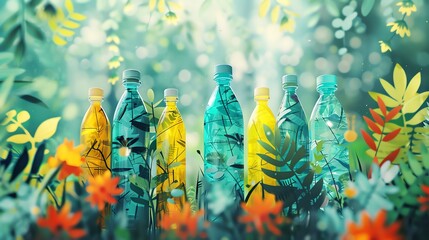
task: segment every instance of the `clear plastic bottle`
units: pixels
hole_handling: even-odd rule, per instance
[[[80,143],[85,146],[84,154],[85,162],[81,167],[84,172],[81,176],[83,182],[86,182],[90,176],[102,175],[106,171],[110,171],[110,167],[111,161],[110,162],[111,150],[111,127],[107,116],[101,105],[104,94],[103,89],[97,88],[90,88],[88,92],[89,100],[91,104],[86,113],[82,121],[80,135]],[[101,213],[100,225],[104,227],[104,219],[110,212],[110,205],[106,205],[105,210]]]
[[[111,165],[112,175],[120,177],[119,187],[124,189],[123,193],[119,196],[117,204],[112,206],[112,213],[117,215],[120,211],[128,217],[128,228],[132,230],[141,231],[145,232],[149,226],[149,202],[148,189],[142,189],[142,186],[138,186],[132,183],[131,179],[138,177],[149,183],[151,178],[150,161],[147,151],[149,144],[149,132],[150,126],[147,112],[137,88],[141,85],[140,76],[140,72],[136,70],[125,70],[123,73],[123,84],[126,89],[119,102],[116,108],[113,120],[112,141],[112,161]]]
[[[213,92],[206,108],[204,119],[204,182],[205,194],[204,198],[205,212],[207,219],[214,222],[220,214],[225,211],[229,211],[233,208],[238,208],[240,204],[244,199],[243,179],[244,171],[244,140],[243,117],[240,105],[230,85],[232,78],[232,67],[228,65],[217,65],[215,69],[214,79],[217,84],[216,88]]]
[[[279,110],[277,118],[277,124],[281,137],[281,146],[283,146],[285,139],[288,138],[295,143],[296,148],[293,150],[296,151],[303,147],[305,148],[305,157],[301,158],[295,166],[295,169],[299,169],[303,164],[308,163],[309,159],[309,135],[308,126],[304,110],[296,93],[298,86],[298,80],[296,75],[284,75],[282,78],[282,83],[284,94]],[[302,188],[298,183],[297,179],[292,178],[283,184],[290,185]],[[297,175],[302,183],[308,172],[307,170],[302,173]],[[292,170],[285,166],[279,170],[283,172]],[[296,206],[292,206],[294,209]]]
[[[324,184],[330,199],[330,203],[341,207],[341,194],[343,190],[345,182],[349,181],[349,161],[348,150],[344,136],[348,128],[347,123],[347,119],[343,108],[335,95],[337,88],[337,80],[335,75],[322,75],[317,78],[317,91],[321,94],[313,109],[310,120],[310,143],[311,145],[310,158],[313,168],[316,172],[315,179],[316,181],[324,177]]]
[[[263,190],[262,183],[267,185],[276,186],[278,185],[277,180],[267,176],[262,172],[262,168],[274,171],[278,169],[273,165],[268,163],[256,154],[263,154],[275,159],[275,156],[265,150],[257,140],[270,144],[267,138],[267,134],[264,129],[264,125],[268,126],[273,134],[275,133],[276,121],[275,117],[268,105],[269,95],[269,88],[261,87],[254,89],[254,97],[256,104],[256,106],[250,117],[248,125],[248,151],[246,185],[246,194],[252,194],[248,198],[247,204],[253,204],[255,198],[262,198],[260,197],[276,200],[274,195]]]
[[[157,148],[160,152],[160,156],[157,161],[157,176],[165,175],[169,177],[157,186],[157,214],[158,224],[164,215],[173,213],[180,214],[186,199],[186,137],[185,126],[180,113],[177,107],[178,95],[178,90],[173,88],[169,88],[164,90],[164,99],[166,106],[160,118],[157,129]]]

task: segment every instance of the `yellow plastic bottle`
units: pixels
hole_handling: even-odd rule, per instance
[[[157,174],[162,183],[157,186],[157,219],[159,223],[164,214],[180,213],[186,200],[186,138],[185,127],[180,113],[177,107],[178,95],[178,90],[173,88],[169,88],[164,91],[164,99],[166,106],[160,118],[157,129],[157,149],[160,153],[157,162]]]
[[[111,126],[106,114],[101,105],[104,93],[102,89],[98,88],[89,88],[89,100],[91,104],[84,117],[81,126],[80,141],[85,147],[84,153],[85,161],[82,166],[81,166],[84,172],[81,176],[81,181],[86,182],[89,176],[94,176],[102,174],[109,169],[110,165],[111,145]],[[104,226],[104,218],[110,211],[110,206],[106,206],[100,220],[102,226]]]
[[[269,95],[269,88],[260,87],[254,89],[254,97],[256,104],[256,106],[250,118],[248,125],[248,146],[247,171],[245,178],[246,183],[246,196],[251,191],[247,204],[253,204],[255,198],[267,198],[275,200],[275,196],[263,190],[261,183],[274,186],[278,184],[276,180],[265,175],[261,169],[264,168],[270,170],[275,171],[276,167],[266,162],[256,154],[264,154],[269,156],[275,158],[272,154],[268,153],[258,142],[258,139],[266,143],[270,144],[264,131],[264,125],[267,125],[271,130],[273,134],[276,123],[276,120],[274,115],[268,105]]]

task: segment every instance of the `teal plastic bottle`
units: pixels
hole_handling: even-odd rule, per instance
[[[341,194],[344,189],[344,185],[349,179],[349,162],[348,149],[344,138],[344,134],[348,129],[346,116],[342,106],[334,94],[337,89],[337,80],[335,75],[322,75],[317,78],[317,90],[320,94],[319,98],[316,103],[313,109],[310,120],[310,132],[311,154],[310,152],[311,163],[316,173],[315,175],[316,181],[324,177],[324,183],[327,194],[330,200],[329,204],[342,207],[341,200]]]
[[[306,116],[296,92],[298,85],[298,79],[296,75],[284,75],[282,78],[282,86],[284,91],[284,95],[278,112],[277,121],[277,125],[279,129],[281,137],[281,142],[283,147],[285,139],[288,138],[295,143],[295,147],[294,151],[298,151],[302,146],[305,150],[305,156],[299,160],[299,162],[295,165],[295,169],[299,169],[304,164],[309,162],[309,134]],[[292,178],[283,183],[289,186],[293,186],[303,188],[298,183],[297,179]],[[303,181],[308,172],[309,171],[305,171],[301,174],[297,174],[301,182]],[[292,170],[285,166],[279,170],[283,172]],[[291,212],[293,213],[296,206],[292,206]],[[284,210],[288,212],[288,209]]]
[[[216,221],[221,213],[225,211],[231,211],[235,208],[239,208],[240,202],[244,200],[243,176],[244,174],[244,138],[243,117],[240,105],[233,91],[230,86],[232,79],[232,67],[228,65],[216,65],[215,70],[214,79],[217,85],[211,96],[205,111],[204,120],[204,190],[205,188],[204,201],[206,218],[210,221]]]
[[[149,136],[150,126],[147,112],[137,88],[141,85],[140,76],[140,72],[136,70],[125,70],[123,73],[123,85],[126,89],[119,102],[116,108],[113,120],[112,135],[112,152],[111,165],[112,175],[120,177],[119,187],[125,190],[118,198],[118,203],[112,206],[112,214],[125,214],[128,219],[128,229],[144,233],[148,230],[149,210],[148,201],[148,189],[143,190],[144,194],[142,195],[142,190],[135,186],[130,180],[136,176],[143,178],[149,183],[150,181],[150,160],[147,153],[149,142]]]

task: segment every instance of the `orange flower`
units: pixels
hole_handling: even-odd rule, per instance
[[[48,162],[49,166],[53,168],[61,166],[61,169],[58,178],[60,181],[72,174],[79,176],[83,172],[80,166],[84,160],[84,158],[80,156],[85,147],[83,145],[73,146],[73,141],[69,141],[65,138],[63,143],[57,147],[57,151],[55,157],[49,157]]]
[[[121,194],[124,190],[116,187],[119,181],[119,177],[111,178],[111,174],[110,171],[105,171],[103,175],[97,175],[88,179],[89,185],[85,188],[90,195],[85,199],[92,204],[91,206],[97,205],[99,210],[102,211],[106,203],[115,204],[117,201],[113,196]]]
[[[418,198],[418,200],[420,203],[421,204],[420,211],[428,211],[429,209],[429,186],[423,185],[422,184],[421,188],[426,195]]]
[[[74,214],[70,214],[70,204],[66,203],[58,213],[55,208],[55,207],[51,205],[48,207],[47,214],[46,218],[39,218],[36,223],[41,227],[47,228],[55,235],[59,235],[63,231],[68,234],[69,237],[74,238],[80,238],[86,235],[86,233],[84,229],[75,228],[81,219],[82,215],[82,211],[79,211]]]
[[[263,226],[264,222],[268,230],[269,230],[276,235],[281,235],[281,231],[277,226],[285,222],[285,218],[281,216],[283,204],[282,202],[274,202],[269,199],[263,199],[259,197],[254,198],[254,203],[251,205],[247,205],[244,203],[242,203],[242,207],[248,214],[239,219],[240,222],[245,223],[252,223],[256,229],[260,234],[266,234]],[[249,225],[247,229],[249,232],[254,229]]]
[[[202,209],[196,213],[192,215],[191,212],[190,204],[186,202],[183,207],[183,211],[177,215],[177,212],[171,212],[167,214],[162,218],[160,223],[160,227],[165,230],[175,230],[176,234],[179,238],[184,240],[193,237],[197,237],[198,227],[198,223],[199,217],[203,215]]]
[[[348,228],[346,233],[342,239],[345,240],[364,240],[368,239],[375,240],[385,240],[383,239],[396,240],[403,239],[402,235],[399,235],[398,231],[400,227],[400,223],[396,222],[386,227],[386,211],[382,210],[377,215],[374,221],[372,220],[367,212],[362,212],[362,226],[352,222],[348,224]]]

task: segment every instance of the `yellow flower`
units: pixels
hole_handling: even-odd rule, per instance
[[[349,198],[353,198],[356,197],[357,193],[358,193],[357,189],[353,186],[351,186],[349,185],[344,191],[344,195]]]
[[[110,35],[112,36],[108,36],[106,39],[106,42],[109,43],[114,42],[112,43],[119,44],[120,44],[120,38],[116,35]]]
[[[397,31],[396,32],[396,34],[400,35],[402,39],[406,34],[409,37],[411,34],[407,24],[404,20],[396,20],[398,21],[388,23],[387,26],[392,26],[390,31],[393,32]]]
[[[379,41],[380,46],[382,54],[383,53],[390,51],[391,51],[391,48],[389,44],[383,41]]]
[[[405,14],[406,16],[410,16],[412,12],[416,12],[417,10],[416,6],[412,0],[404,0],[402,1],[397,3],[396,5],[399,6],[399,11],[401,14]]]
[[[62,165],[62,167],[58,177],[60,181],[61,180],[72,174],[79,176],[82,171],[80,167],[83,162],[84,162],[84,158],[81,156],[81,152],[84,150],[85,146],[83,145],[73,146],[73,141],[69,141],[65,138],[63,143],[57,147],[57,151],[55,157],[51,157],[48,159],[48,163],[51,168],[54,168]]]
[[[120,67],[122,61],[124,60],[123,57],[119,56],[114,56],[116,57],[113,57],[109,60],[108,65],[109,69],[116,69]]]
[[[113,76],[108,78],[108,82],[112,84],[113,85],[115,85],[118,80],[119,82],[119,76]]]
[[[295,28],[295,21],[293,19],[286,16],[284,16],[281,21],[280,25],[280,29],[287,32],[294,32]]]
[[[170,11],[168,11],[165,15],[164,17],[168,24],[175,25],[177,25],[178,21],[178,17],[177,16],[174,12]]]

